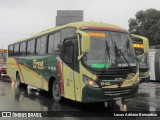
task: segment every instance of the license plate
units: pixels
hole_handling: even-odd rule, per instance
[[[118,101],[116,100],[121,100],[123,98],[121,97],[114,97],[113,100]]]

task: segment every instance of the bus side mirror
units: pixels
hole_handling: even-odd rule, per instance
[[[81,51],[82,52],[80,56],[78,56],[78,60],[81,60],[82,57],[89,52],[90,44],[90,36],[86,33],[82,31],[78,30],[76,31],[77,33],[78,34],[82,37],[77,37],[79,38],[79,40],[81,47],[80,45]],[[81,41],[80,39],[81,38]]]
[[[133,41],[133,46],[135,50],[135,52],[139,53],[137,54],[136,55],[138,59],[142,58],[145,54],[148,54],[149,48],[149,43],[147,38],[133,34],[131,34],[131,37],[133,37],[132,41],[133,39],[132,43]]]

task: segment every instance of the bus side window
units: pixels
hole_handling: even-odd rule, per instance
[[[36,44],[36,54],[39,54],[40,52],[40,44],[41,40],[40,42],[41,38],[38,38]]]
[[[26,42],[22,42],[21,44],[20,42],[20,55],[25,55],[26,53]]]
[[[54,47],[53,49],[54,43],[54,34],[52,34],[50,35],[49,36],[48,49],[48,53],[51,54],[49,53],[54,53]]]
[[[14,45],[14,55],[17,56],[19,55],[19,43],[18,43]]]
[[[31,55],[35,54],[35,40],[34,39],[27,42],[27,55]]]
[[[35,39],[34,39],[29,42],[31,42],[30,45],[31,43],[30,48],[30,54],[33,54],[31,55],[35,54]]]
[[[42,54],[42,55],[46,53],[46,48],[47,40],[47,36],[43,36],[42,38],[41,36],[40,49],[40,54]]]
[[[61,32],[61,43],[63,43],[64,39],[70,37],[74,36],[76,33],[76,28],[71,28],[73,27],[70,28],[69,26],[68,28],[62,29]]]
[[[61,41],[59,40],[61,40],[60,36],[60,32],[56,32],[58,33],[55,33],[55,36],[53,42],[54,40],[54,48],[53,46],[54,50],[54,53],[59,53],[61,50],[60,45],[61,47]]]
[[[62,54],[64,62],[70,65],[73,64],[74,54],[74,46],[72,42],[72,40],[65,40],[63,46],[63,53],[62,51],[63,56]]]
[[[30,55],[31,43],[31,41],[28,41],[27,44],[27,55]]]
[[[23,43],[20,43],[20,55],[23,55]]]
[[[9,47],[8,56],[13,56],[13,45],[12,45],[10,46]]]
[[[42,55],[46,53],[46,49],[47,37],[45,36],[42,37],[37,39],[36,50],[36,54],[41,54]]]
[[[59,49],[61,49],[60,46],[61,42],[60,41],[60,32],[59,32],[49,35],[48,50],[48,53],[52,54],[51,53],[57,54],[58,52],[58,55],[61,50]]]

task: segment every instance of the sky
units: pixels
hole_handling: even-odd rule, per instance
[[[159,10],[160,10],[160,0],[0,0],[0,49],[2,48],[7,49],[8,45],[20,39],[23,39],[30,36],[35,33],[42,31],[49,28],[55,27],[55,21],[57,13],[57,10],[83,10],[84,12],[84,21],[90,21],[108,23],[118,25],[126,29],[128,29],[128,20],[135,17],[136,12],[140,10],[144,10],[152,8]]]

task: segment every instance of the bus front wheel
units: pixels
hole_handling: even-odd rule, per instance
[[[16,88],[20,87],[21,84],[20,79],[20,75],[18,74],[16,75],[15,86]]]
[[[61,96],[60,87],[57,81],[55,80],[54,80],[52,88],[52,92],[54,101],[59,102],[61,100]]]

